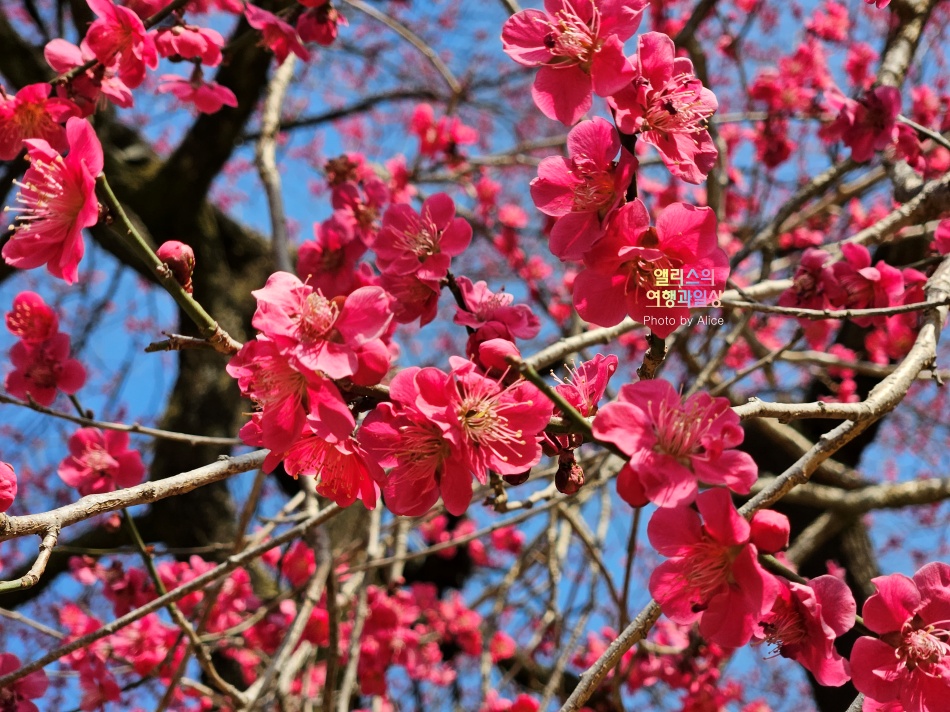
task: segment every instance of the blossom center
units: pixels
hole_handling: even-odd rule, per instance
[[[943,658],[950,655],[950,645],[947,641],[950,637],[950,632],[931,625],[921,628],[912,628],[904,631],[902,641],[895,651],[895,655],[911,670],[920,668],[926,675],[931,673],[925,669],[937,663]]]
[[[547,21],[548,29],[543,41],[545,46],[554,57],[566,60],[566,64],[572,66],[578,63],[588,69],[594,53],[598,50],[597,41],[599,22],[599,12],[595,7],[593,17],[589,25],[570,9],[566,8],[557,12],[553,22]]]
[[[661,401],[655,411],[654,428],[657,440],[654,450],[671,456],[688,466],[690,457],[696,455],[703,446],[702,440],[712,426],[713,418],[709,417],[702,406],[696,402],[670,406],[666,401]]]
[[[403,231],[397,238],[396,247],[417,256],[421,264],[426,258],[440,251],[440,232],[431,221],[424,220],[416,226]]]
[[[708,539],[704,536],[704,540],[692,546],[684,561],[684,574],[687,586],[695,592],[705,604],[721,587],[729,584],[732,579],[731,567],[734,556],[730,549]],[[703,606],[696,610],[702,610]]]
[[[84,453],[83,460],[87,467],[95,473],[101,475],[106,474],[114,468],[118,466],[118,463],[110,454],[100,447],[96,446],[92,446]]]
[[[780,598],[775,601],[773,610],[762,620],[761,625],[766,636],[765,641],[774,647],[775,652],[780,652],[783,648],[800,645],[808,639],[808,633],[805,628],[803,620],[791,604]]]
[[[607,171],[599,171],[586,173],[579,171],[582,182],[573,189],[573,211],[584,211],[599,210],[608,206],[613,202],[615,195],[615,185],[612,177]]]
[[[45,389],[56,387],[61,369],[61,365],[59,362],[47,359],[44,353],[27,368],[25,375],[26,379],[38,387]]]
[[[43,106],[35,103],[23,103],[18,106],[15,112],[14,123],[18,125],[23,133],[30,136],[37,135],[41,127],[45,127],[52,123],[48,118]]]
[[[399,451],[395,458],[401,463],[411,463],[411,471],[417,473],[419,477],[427,476],[439,468],[449,454],[448,444],[437,427],[414,422],[408,425],[404,425],[399,428]]]
[[[458,416],[463,432],[468,440],[489,450],[502,461],[507,461],[509,457],[500,450],[524,443],[522,430],[513,428],[510,423],[505,411],[520,406],[520,403],[503,403],[499,401],[500,393],[492,394],[477,385],[470,391],[464,387],[458,407]]]
[[[873,303],[874,289],[874,283],[858,273],[854,272],[849,274],[845,274],[839,277],[839,284],[846,293],[846,305],[850,307],[868,305]]]
[[[339,315],[340,309],[336,302],[326,298],[318,289],[306,297],[298,317],[298,330],[301,340],[310,341],[316,341],[325,339],[328,333],[333,327]]]
[[[702,101],[702,84],[696,77],[683,73],[674,77],[648,100],[642,130],[646,131],[653,130],[668,132],[698,132],[706,129],[705,121],[714,113]]]

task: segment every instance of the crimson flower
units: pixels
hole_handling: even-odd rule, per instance
[[[569,376],[567,381],[556,386],[555,390],[586,418],[598,412],[598,403],[605,393],[610,378],[617,369],[619,362],[617,356],[597,354],[593,359],[584,362],[576,368],[568,368]]]
[[[363,448],[353,436],[355,421],[347,408],[333,412],[333,417],[326,417],[326,410],[316,407],[307,418],[307,425],[285,452],[281,453],[287,473],[292,476],[311,476],[316,478],[316,489],[317,493],[332,500],[341,507],[350,506],[359,498],[367,509],[374,509],[377,501],[377,481],[382,481],[384,477],[383,469]],[[265,463],[265,470],[269,467],[270,463]]]
[[[0,462],[0,512],[6,511],[12,504],[15,499],[18,490],[16,474],[12,466],[4,462]]]
[[[758,548],[769,551],[774,539],[774,526],[761,527],[757,517],[751,524],[739,514],[726,490],[715,488],[701,493],[696,499],[698,511],[687,505],[656,510],[648,525],[649,540],[660,554],[669,558],[655,569],[650,578],[649,589],[665,614],[676,623],[687,624],[699,620],[699,630],[706,640],[728,647],[740,647],[749,642],[757,624],[771,609],[781,589],[778,580],[757,562]],[[775,515],[783,525],[787,542],[788,522],[783,515]]]
[[[303,42],[313,41],[323,46],[330,46],[338,36],[339,26],[348,26],[348,20],[334,8],[330,0],[304,0],[300,3],[308,8],[300,17],[297,22],[296,29]]]
[[[140,455],[137,451],[129,449],[129,433],[109,430],[104,432],[94,427],[78,429],[70,438],[68,444],[70,453],[60,464],[58,474],[67,485],[77,488],[81,495],[97,494],[136,485],[142,481],[145,471]]]
[[[357,284],[355,272],[357,263],[367,249],[364,243],[357,235],[351,222],[336,213],[322,223],[314,224],[314,240],[302,243],[298,251],[297,274],[309,285],[320,290],[330,298],[351,292]]]
[[[673,507],[690,503],[696,498],[698,482],[724,486],[739,493],[748,493],[757,476],[757,468],[750,454],[734,449],[743,441],[744,435],[737,415],[732,411],[728,398],[712,398],[706,393],[696,393],[683,402],[669,382],[659,379],[623,385],[618,400],[602,407],[593,423],[593,433],[599,439],[616,445],[631,458],[618,475],[617,484],[619,495],[632,506],[639,507],[650,501],[661,507]]]
[[[806,585],[791,582],[783,583],[772,609],[761,621],[761,632],[755,636],[775,646],[781,656],[795,660],[812,673],[822,686],[841,686],[850,679],[850,664],[835,650],[834,640],[852,628],[855,622],[856,604],[852,594],[846,583],[834,576],[825,575],[814,578]]]
[[[827,252],[818,249],[810,248],[805,250],[793,278],[793,285],[783,292],[779,299],[778,305],[786,307],[822,310],[830,306],[827,293],[829,284],[834,280],[830,270],[826,265],[829,256]]]
[[[310,53],[303,45],[299,36],[294,28],[275,14],[255,6],[250,3],[246,3],[244,13],[248,23],[251,27],[260,31],[262,36],[260,44],[269,48],[274,54],[278,64],[282,64],[291,52],[305,62],[309,61]]]
[[[719,107],[716,97],[694,74],[691,60],[676,57],[674,42],[664,33],[650,32],[639,36],[637,56],[631,59],[635,76],[632,83],[609,98],[608,102],[614,111],[618,129],[626,134],[639,134],[643,140],[657,148],[664,163],[673,175],[689,183],[700,184],[717,162],[718,152],[707,129],[707,121]]]
[[[674,331],[682,319],[689,317],[689,307],[678,302],[671,306],[657,306],[657,298],[650,303],[649,293],[657,290],[655,270],[681,269],[684,279],[692,268],[698,276],[705,271],[709,278],[704,284],[703,293],[723,289],[729,272],[727,254],[718,246],[715,213],[707,207],[700,208],[680,203],[670,204],[658,217],[656,227],[651,227],[646,207],[638,198],[619,209],[607,225],[606,234],[584,255],[585,269],[578,274],[574,283],[574,305],[583,319],[600,326],[616,325],[628,314],[635,320],[649,324],[656,335],[664,338]]]
[[[336,387],[327,379],[308,369],[297,369],[272,341],[263,337],[247,342],[228,364],[227,372],[238,381],[242,394],[252,399],[261,411],[258,421],[260,432],[255,444],[279,453],[288,450],[299,437],[306,424],[308,414],[314,409],[326,420],[345,425],[352,417]]]
[[[615,2],[600,0],[545,0],[545,11],[530,9],[519,12],[508,19],[502,29],[503,49],[511,59],[524,66],[540,67],[531,90],[535,103],[544,115],[573,126],[592,106],[592,91],[605,98],[616,92],[633,79],[633,70],[623,51],[623,44],[637,29],[643,11],[649,3],[644,0],[622,0]]]
[[[35,268],[45,263],[49,272],[72,285],[78,278],[78,265],[84,253],[82,229],[97,224],[99,208],[95,193],[95,180],[103,166],[102,148],[91,125],[83,119],[71,118],[67,121],[66,132],[69,151],[65,159],[43,139],[26,140],[30,165],[25,174],[17,200],[20,204],[15,231],[2,250],[2,256],[8,264],[20,269]]]
[[[855,643],[851,657],[852,679],[856,688],[871,700],[881,705],[899,702],[900,708],[908,712],[929,712],[946,709],[950,693],[950,565],[938,562],[925,565],[910,578],[899,573],[871,579],[878,591],[866,600],[863,609],[864,625],[879,637],[861,637]]]
[[[528,339],[534,338],[540,331],[540,321],[529,306],[523,304],[513,305],[514,295],[501,291],[492,293],[483,280],[473,284],[467,277],[461,276],[456,278],[466,309],[458,308],[454,322],[477,330],[491,324],[503,337],[513,342],[515,338]]]
[[[358,435],[360,443],[382,467],[391,468],[382,483],[386,504],[393,513],[408,516],[420,516],[433,507],[441,495],[449,512],[456,515],[462,515],[470,503],[472,495],[471,475],[460,467],[451,465],[460,459],[458,448],[445,438],[442,428],[428,418],[411,403],[380,403],[365,419]],[[390,387],[391,397],[397,398],[404,386],[409,389],[419,369],[407,368],[397,374]]]
[[[841,140],[852,150],[851,157],[858,162],[869,161],[877,151],[882,150],[899,138],[899,133],[897,121],[901,105],[900,91],[894,86],[878,86],[871,90],[858,101],[845,97],[834,86],[826,92],[825,100],[830,110],[838,114],[833,122],[821,130],[820,135],[827,140]]]
[[[442,116],[436,122],[433,107],[425,102],[416,106],[410,121],[409,129],[420,141],[419,149],[420,155],[434,157],[442,153],[450,162],[457,162],[460,158],[459,146],[475,143],[479,135],[477,130],[464,124],[457,116]]]
[[[360,441],[382,466],[391,468],[383,487],[388,507],[396,514],[417,516],[429,510],[441,495],[447,510],[454,515],[463,514],[472,500],[472,475],[482,484],[487,483],[489,469],[501,474],[514,474],[523,472],[539,462],[541,457],[540,434],[551,416],[551,404],[531,385],[521,380],[506,387],[478,372],[473,362],[456,359],[451,373],[447,374],[435,368],[408,368],[397,374],[390,386],[391,403],[382,403],[366,418],[360,432]]]
[[[259,302],[252,323],[259,331],[275,343],[282,353],[293,358],[296,368],[320,372],[333,379],[352,377],[355,381],[365,385],[379,382],[389,366],[389,350],[381,338],[392,320],[390,297],[380,287],[361,287],[345,297],[327,299],[320,290],[315,290],[290,273],[277,272],[269,278],[264,288],[252,292]]]
[[[472,237],[472,229],[467,221],[455,215],[455,204],[447,194],[439,193],[428,198],[418,213],[406,204],[394,205],[387,209],[383,217],[382,227],[373,245],[377,258],[377,265],[383,274],[404,275],[414,274],[421,280],[439,280],[445,277],[449,268],[451,257],[460,255],[468,246]]]
[[[158,65],[158,55],[152,35],[148,34],[142,21],[136,13],[125,7],[116,5],[110,0],[87,0],[88,7],[99,17],[89,27],[85,39],[95,58],[108,67],[115,64],[118,76],[128,88],[133,89],[137,87],[144,81],[147,68],[155,69]]]
[[[59,152],[65,152],[68,147],[65,130],[61,124],[71,117],[79,114],[79,108],[70,101],[56,98],[49,98],[52,88],[51,84],[39,83],[25,86],[19,90],[15,96],[7,96],[0,91],[0,161],[8,161],[14,159],[23,148],[23,140],[28,139],[42,139]]]
[[[198,59],[206,66],[217,66],[222,60],[221,49],[224,45],[224,40],[220,33],[213,29],[189,25],[176,25],[169,28],[163,28],[158,31],[155,42],[158,53],[163,57],[178,57],[182,59]]]
[[[531,181],[530,187],[532,199],[540,211],[557,219],[551,231],[550,248],[553,254],[563,260],[581,260],[584,254],[603,233],[603,226],[608,215],[623,202],[637,165],[636,157],[621,147],[619,135],[610,123],[600,117],[589,121],[581,122],[570,131],[567,142],[569,159],[558,156],[542,159],[538,169],[538,177]],[[619,161],[614,160],[619,150]]]
[[[854,243],[844,243],[841,247],[844,259],[833,264],[826,289],[831,305],[844,309],[884,308],[898,304],[905,287],[902,271],[881,261],[872,267],[870,253],[865,246]],[[871,326],[876,317],[865,316],[852,319],[859,326]]]
[[[0,689],[0,709],[11,712],[39,712],[39,709],[31,700],[44,696],[48,688],[49,683],[45,671],[41,669],[24,676],[6,687]],[[0,676],[4,676],[15,671],[21,667],[19,658],[11,653],[0,653]]]
[[[58,332],[58,318],[54,310],[46,304],[40,295],[26,290],[17,294],[13,301],[13,309],[6,314],[6,326],[11,333],[27,343],[37,343],[45,341],[50,338]]]
[[[70,395],[76,393],[86,381],[86,373],[79,361],[69,358],[70,340],[68,335],[58,332],[46,341],[35,343],[18,342],[10,349],[10,360],[15,370],[7,375],[4,386],[11,395],[23,399],[30,398],[40,405],[50,406],[55,399],[58,390]]]
[[[84,117],[94,113],[102,95],[120,107],[127,108],[133,106],[133,97],[130,89],[117,74],[115,64],[107,66],[100,63],[96,67],[89,69],[73,78],[66,87],[58,86],[57,91],[65,94],[79,106]],[[96,58],[85,39],[77,46],[59,38],[50,41],[44,48],[44,56],[55,72],[64,73],[83,65]]]
[[[428,412],[431,418],[445,427],[447,436],[459,445],[463,461],[482,484],[487,483],[489,469],[499,474],[518,474],[529,469],[539,462],[541,457],[540,434],[549,421],[552,413],[552,405],[533,385],[522,379],[506,387],[479,373],[474,363],[454,357],[451,375],[454,383],[448,390],[446,408],[436,407]]]
[[[191,79],[167,74],[160,77],[159,93],[171,93],[182,102],[192,104],[201,113],[209,114],[216,113],[224,106],[237,107],[237,99],[232,90],[213,81],[209,82],[204,81],[199,70],[194,74]]]

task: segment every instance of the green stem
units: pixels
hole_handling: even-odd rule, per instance
[[[170,293],[180,307],[196,325],[201,333],[217,351],[228,354],[236,353],[242,345],[229,336],[191,295],[185,291],[165,264],[161,261],[141,234],[132,223],[113,192],[104,173],[96,178],[100,196],[113,214],[125,229],[135,252],[152,271],[161,285]]]

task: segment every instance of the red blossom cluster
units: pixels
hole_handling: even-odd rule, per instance
[[[9,331],[20,340],[11,348],[9,358],[15,369],[7,375],[4,386],[7,392],[24,400],[28,399],[44,406],[51,406],[59,392],[73,396],[86,382],[86,371],[79,361],[70,357],[70,336],[59,331],[59,320],[54,310],[35,292],[20,292],[14,300],[12,310],[6,314],[6,324]]]

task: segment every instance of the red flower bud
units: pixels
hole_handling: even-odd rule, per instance
[[[191,294],[193,290],[192,276],[195,265],[195,256],[191,247],[181,242],[172,240],[164,243],[160,246],[156,253],[159,258],[171,271],[177,281],[187,293]]]

